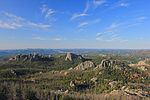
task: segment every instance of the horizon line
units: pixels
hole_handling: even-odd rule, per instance
[[[11,50],[33,50],[40,49],[45,50],[43,49],[47,50],[45,49],[50,50],[54,49],[57,50],[64,50],[62,49],[70,50],[74,49],[79,50],[83,49],[88,50],[86,49],[93,50],[150,50],[150,48],[15,48],[17,49],[14,48],[12,49],[0,49],[0,51]]]

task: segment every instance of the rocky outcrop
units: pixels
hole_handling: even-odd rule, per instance
[[[43,56],[35,53],[33,54],[26,55],[20,54],[19,54],[15,56],[10,58],[9,61],[48,61],[52,60],[51,57],[47,56]]]
[[[150,66],[149,61],[150,63],[150,59],[148,59],[140,61],[136,64],[129,64],[129,66],[134,67],[135,66],[139,67],[143,66],[148,67]]]
[[[150,67],[150,59],[144,59],[146,60],[142,60],[135,64],[129,64],[128,66],[139,69],[139,70],[147,72],[147,74],[149,74],[150,76],[150,71],[149,73]]]
[[[122,62],[118,60],[109,60],[105,59],[101,61],[101,64],[97,65],[97,68],[103,69],[108,68],[120,68],[118,69],[123,68],[126,66],[125,63]]]
[[[66,56],[65,61],[73,61],[75,59],[79,59],[83,61],[85,59],[80,55],[78,55],[68,52]]]
[[[94,68],[95,66],[93,62],[91,61],[86,61],[80,64],[73,69],[78,70],[85,70],[90,68]]]

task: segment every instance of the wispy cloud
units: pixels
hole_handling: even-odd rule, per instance
[[[129,0],[120,0],[116,1],[112,3],[105,3],[107,6],[107,8],[103,10],[106,12],[110,10],[118,9],[122,8],[126,8],[131,5],[130,4],[128,1]]]
[[[102,19],[99,18],[89,21],[90,24],[95,24],[100,22],[101,20]]]
[[[147,19],[147,17],[145,16],[139,16],[141,17],[137,17],[136,20],[139,21],[143,21]]]
[[[82,11],[80,12],[82,13],[75,13],[71,16],[70,20],[74,20],[78,18],[88,16],[90,14],[87,13],[90,8],[91,4],[89,0],[87,0],[85,6],[84,10]]]
[[[73,20],[80,17],[88,16],[89,15],[85,13],[81,13],[79,14],[73,14],[71,18],[71,20]]]
[[[85,21],[83,21],[78,24],[78,28],[79,28],[78,32],[84,31],[86,25],[87,26],[92,25],[100,22],[102,20],[98,18],[98,19],[91,20]],[[84,28],[84,29],[83,30],[83,28]]]
[[[43,29],[47,29],[51,27],[51,25],[39,23],[38,24],[36,23],[30,22],[26,23],[33,28]]]
[[[148,20],[148,17],[144,16],[140,16],[135,18],[133,18],[135,19],[128,22],[125,23],[125,21],[123,27],[121,28],[129,28],[140,25],[144,23],[147,18]]]
[[[0,28],[5,29],[14,29],[22,27],[22,25],[18,23],[14,22],[10,22],[2,21],[0,19]]]
[[[106,0],[87,0],[85,6],[84,10],[82,11],[80,12],[82,13],[75,13],[71,16],[70,20],[72,20],[82,17],[88,16],[89,15],[88,11],[92,9],[93,9],[93,10],[99,6],[100,6],[106,3]]]
[[[0,21],[0,28],[5,29],[48,29],[52,26],[48,24],[39,23],[37,23],[30,21],[29,21],[21,17],[17,16],[14,14],[13,14],[6,12],[2,12],[0,18],[1,18]]]
[[[127,3],[120,3],[119,6],[124,7],[128,7],[130,5]]]
[[[85,15],[87,13],[90,7],[90,3],[89,0],[87,0],[85,8],[83,12]]]
[[[110,8],[113,9],[120,7],[128,7],[130,4],[126,1],[128,0],[119,0],[119,1],[114,3]]]
[[[120,23],[113,23],[105,29],[110,32],[110,31],[114,31],[113,32],[118,30],[123,24],[126,24],[122,22]]]
[[[51,40],[58,41],[64,40],[65,39],[59,38],[54,38]]]
[[[59,37],[45,37],[37,36],[33,36],[32,39],[34,40],[47,41],[61,41],[66,39]]]
[[[43,41],[48,39],[41,37],[40,37],[32,37],[33,40],[40,40]]]
[[[102,5],[106,3],[106,0],[93,0],[94,7],[97,8],[97,7]]]
[[[46,5],[44,4],[43,6],[42,4],[41,11],[45,18],[51,17],[55,12],[54,10],[50,8]]]
[[[80,28],[85,26],[89,24],[88,22],[82,22],[77,26]]]
[[[96,37],[100,37],[105,33],[100,32],[98,33],[96,33]]]
[[[121,35],[120,30],[122,30],[133,27],[137,25],[139,25],[143,23],[146,18],[147,20],[147,17],[143,16],[142,16],[129,20],[127,20],[123,22],[115,23],[110,24],[109,26],[105,28],[105,31],[96,33],[96,40],[105,41],[109,42],[112,41],[127,42],[128,40],[123,38]]]
[[[108,32],[98,33],[96,35],[96,40],[99,41],[111,42],[115,41],[122,42],[127,42],[128,40],[123,38],[117,33],[106,31]]]
[[[105,31],[102,32],[98,32],[96,35],[96,40],[108,42],[116,41],[121,42],[126,42],[127,40],[121,37],[121,33],[120,35],[118,30],[122,28],[124,25],[124,23],[112,23],[110,26],[106,27]]]
[[[105,29],[107,29],[108,32],[108,30],[111,31],[116,31],[120,29],[124,29],[133,27],[134,26],[140,25],[140,24],[144,23],[147,18],[146,16],[138,16],[140,17],[136,17],[132,19],[129,19],[125,21],[117,23],[113,23]]]

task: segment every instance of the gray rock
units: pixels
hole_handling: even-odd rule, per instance
[[[77,70],[85,70],[90,68],[94,68],[95,66],[93,62],[91,61],[86,61],[82,63],[78,65],[78,66],[73,69]]]
[[[123,62],[122,62],[118,60],[109,60],[105,59],[101,61],[101,64],[97,65],[96,69],[97,68],[104,69],[106,68],[110,68],[121,69],[126,66],[125,65]],[[119,66],[120,66],[120,67],[119,68]]]
[[[66,56],[65,61],[73,61],[74,59],[78,59],[83,60],[84,58],[80,55],[78,55],[68,52]]]
[[[91,80],[92,82],[97,83],[98,80],[97,77],[93,77]]]

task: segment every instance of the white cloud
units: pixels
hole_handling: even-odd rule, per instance
[[[0,21],[0,28],[5,29],[49,29],[51,26],[52,25],[40,23],[35,23],[27,20],[23,18],[7,12],[2,12],[0,18],[1,18]]]
[[[5,29],[14,29],[22,27],[22,25],[18,23],[14,22],[10,22],[2,21],[0,19],[0,28]]]
[[[106,9],[104,10],[106,11],[113,10],[113,9],[126,8],[131,4],[126,1],[128,0],[119,0],[115,2],[110,4],[108,2],[108,6],[107,4],[108,8]]]
[[[51,10],[47,5],[42,5],[41,10],[41,11],[45,18],[51,17],[55,12],[52,8]]]
[[[71,16],[70,20],[73,20],[77,18],[88,16],[88,14],[87,13],[90,8],[90,4],[89,0],[87,0],[84,10],[80,13],[75,13]]]
[[[46,5],[42,5],[41,9],[40,7],[42,14],[43,14],[47,12],[47,6]]]
[[[112,23],[110,27],[109,28],[109,29],[113,29],[119,26],[115,23]]]
[[[48,41],[57,41],[66,40],[64,38],[56,37],[51,38],[49,37],[45,37],[37,36],[33,36],[32,39],[35,40]]]
[[[33,40],[40,40],[43,41],[48,39],[41,37],[40,37],[32,37]]]
[[[128,7],[130,5],[127,3],[120,3],[119,6],[124,7]]]
[[[53,38],[52,40],[56,41],[60,41],[64,39],[60,38]]]
[[[110,23],[112,24],[107,27],[106,28],[105,32],[103,33],[114,33],[115,32],[122,27],[125,23],[121,22],[123,23]]]
[[[88,22],[82,22],[78,25],[79,29],[81,27],[83,27],[89,24]]]
[[[89,15],[88,12],[90,9],[97,8],[97,7],[102,5],[106,3],[106,0],[92,0],[90,3],[90,0],[87,0],[84,10],[80,13],[76,13],[72,15],[71,20],[73,20],[80,17],[88,16]]]
[[[122,38],[120,33],[119,35],[118,32],[119,34],[118,30],[125,25],[123,24],[125,23],[112,23],[110,26],[106,27],[106,30],[102,32],[97,33],[96,36],[96,40],[108,42],[118,41],[119,42],[126,42],[126,39]]]
[[[100,19],[95,19],[93,20],[81,22],[79,23],[78,28],[81,28],[77,31],[80,32],[84,30],[82,27],[89,25],[92,25],[100,22],[102,20]]]
[[[97,8],[97,7],[102,5],[106,3],[106,0],[93,0],[94,7]]]
[[[109,27],[105,28],[110,31],[116,31],[122,29],[130,28],[138,25],[140,25],[148,18],[145,16],[139,16],[141,17],[137,17],[133,19],[124,21],[125,22],[116,23],[112,23]]]
[[[90,3],[89,0],[87,0],[85,8],[83,12],[84,14],[88,12],[86,11],[88,11],[90,7]]]
[[[112,4],[112,8],[124,7],[128,7],[130,4],[126,2],[128,1],[123,0],[121,0],[117,2],[113,5]]]
[[[54,14],[54,10],[50,9],[49,8],[45,16],[46,18],[52,16],[50,15]]]
[[[141,17],[137,17],[136,20],[139,21],[143,21],[148,18],[145,16],[139,16]]]
[[[30,27],[42,29],[47,29],[51,27],[51,25],[39,23],[37,24],[38,23],[28,22],[28,24]]]
[[[72,15],[71,20],[73,20],[80,17],[88,16],[88,14],[82,13],[78,14],[73,14],[73,17]]]
[[[104,32],[102,33],[97,33],[96,36],[96,40],[98,41],[111,42],[117,41],[118,42],[127,42],[127,40],[122,38],[119,34],[112,32]]]
[[[96,37],[100,37],[105,33],[100,32],[96,34]]]
[[[148,17],[144,16],[139,16],[141,17],[137,17],[130,21],[125,23],[123,26],[123,28],[129,28],[139,25],[143,24]]]

